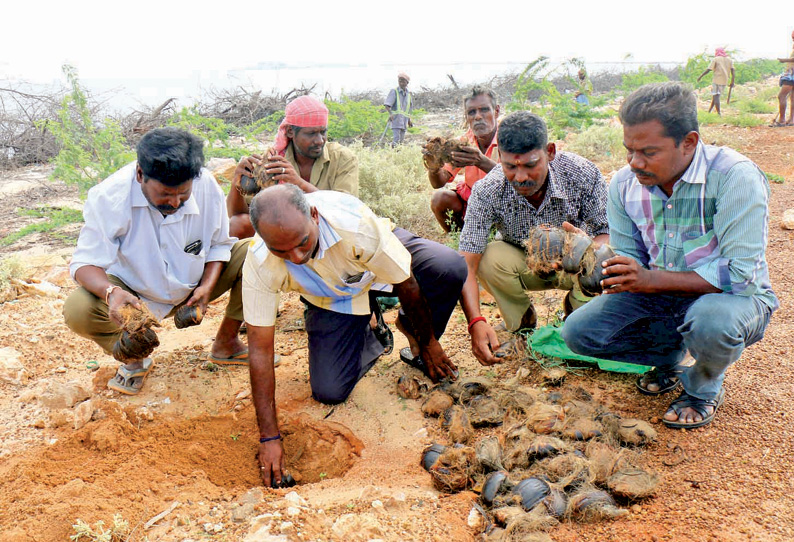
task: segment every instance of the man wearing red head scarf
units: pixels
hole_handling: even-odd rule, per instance
[[[732,60],[728,56],[724,48],[718,47],[715,52],[715,56],[708,68],[697,78],[698,83],[710,70],[714,72],[712,83],[712,101],[708,111],[709,113],[715,108],[717,112],[721,117],[720,100],[720,96],[725,87],[728,83],[728,76],[730,73],[730,87],[734,87],[735,71]]]
[[[294,184],[307,193],[319,190],[334,190],[358,196],[358,165],[356,157],[351,151],[336,142],[327,143],[328,109],[322,102],[310,96],[301,96],[288,104],[285,109],[285,117],[279,128],[274,146],[268,150],[266,157],[254,155],[241,159],[234,173],[231,189],[227,198],[227,208],[230,218],[230,235],[239,238],[253,237],[254,231],[249,218],[249,203],[239,190],[241,175],[252,176],[254,167],[266,161],[265,169],[277,182]]]

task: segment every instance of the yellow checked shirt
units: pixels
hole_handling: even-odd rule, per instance
[[[411,276],[411,255],[392,232],[394,226],[389,219],[377,217],[363,202],[347,194],[334,191],[319,191],[305,195],[309,203],[319,211],[319,248],[316,256],[303,265],[296,265],[272,254],[258,234],[251,240],[243,270],[243,300],[245,321],[252,325],[265,327],[275,325],[280,292],[297,291],[309,302],[318,307],[345,314],[368,315],[370,310],[368,293],[370,289],[389,290],[389,285],[402,283]]]
[[[357,197],[359,183],[357,158],[350,150],[335,142],[329,142],[324,146],[322,156],[315,160],[312,169],[309,182],[320,190],[333,190],[347,193]],[[286,149],[285,157],[299,172],[299,168],[294,155],[294,148],[291,141]]]

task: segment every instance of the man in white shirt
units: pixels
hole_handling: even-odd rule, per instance
[[[84,208],[85,223],[70,265],[70,273],[80,287],[67,298],[64,308],[65,322],[75,333],[93,340],[110,354],[121,334],[119,310],[127,304],[139,308],[143,302],[159,320],[174,313],[180,305],[196,306],[204,314],[207,304],[227,291],[231,291],[228,307],[212,347],[211,361],[222,364],[248,365],[248,351],[237,335],[242,322],[241,273],[248,243],[230,237],[224,195],[212,175],[204,168],[203,141],[190,133],[173,128],[161,128],[147,133],[136,147],[138,160],[124,167],[90,190]],[[129,360],[108,383],[109,388],[130,395],[138,393],[152,364],[151,358]]]

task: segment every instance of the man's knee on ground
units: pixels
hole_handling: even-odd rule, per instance
[[[344,402],[349,396],[357,383],[357,380],[351,384],[329,383],[323,383],[316,385],[312,385],[312,395],[315,400],[324,404],[334,405]]]

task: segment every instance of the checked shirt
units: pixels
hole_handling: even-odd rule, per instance
[[[558,152],[554,160],[549,163],[548,185],[544,201],[537,210],[524,197],[517,193],[506,179],[502,167],[498,165],[473,187],[459,244],[459,251],[480,254],[484,252],[492,225],[496,227],[505,242],[521,247],[534,227],[545,224],[560,227],[565,220],[583,230],[592,237],[609,232],[606,212],[607,188],[601,173],[593,163],[575,154],[568,152]]]

